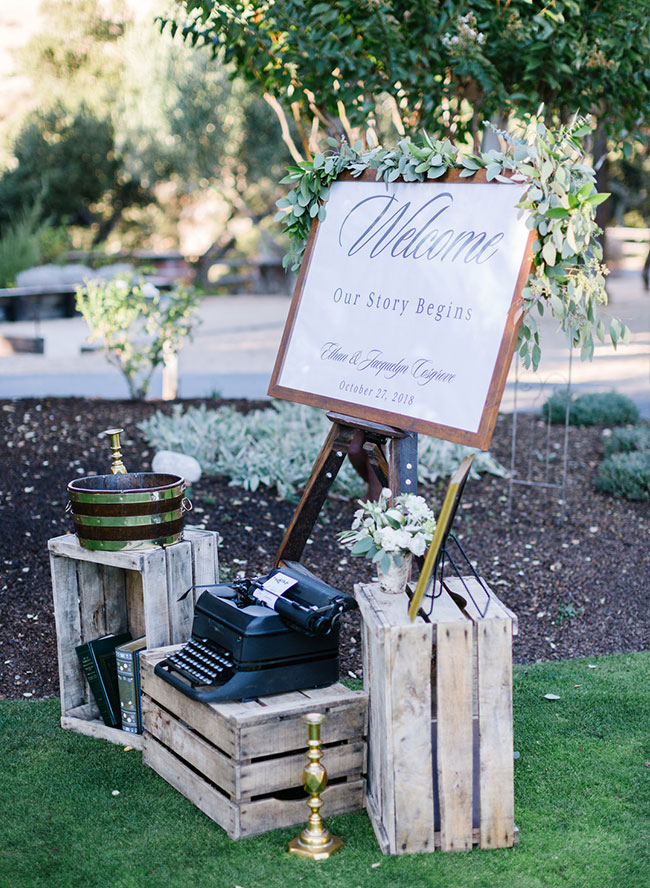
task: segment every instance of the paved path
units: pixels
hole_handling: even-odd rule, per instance
[[[186,344],[179,357],[179,396],[183,398],[209,396],[259,398],[265,397],[290,302],[287,296],[241,296],[205,298],[200,309],[201,323],[192,342]],[[80,352],[88,331],[82,318],[44,320],[37,326],[34,321],[0,324],[0,336],[44,336],[45,355],[18,354],[0,357],[0,397],[84,396],[110,398],[127,398],[128,391],[120,373],[109,364],[101,351]],[[639,273],[624,272],[609,279],[610,304],[605,311],[624,320],[632,330],[631,344],[615,351],[611,346],[597,344],[593,362],[584,364],[574,357],[572,368],[572,384],[575,392],[616,390],[629,396],[636,402],[645,418],[650,418],[650,294],[643,291]],[[537,375],[521,372],[516,401],[521,409],[534,409],[546,398],[555,385],[565,386],[568,378],[569,352],[553,321],[546,318],[542,323],[542,362]],[[504,411],[512,410],[514,402],[514,367],[510,374],[502,405]],[[158,373],[152,386],[151,396],[160,397],[161,379]]]

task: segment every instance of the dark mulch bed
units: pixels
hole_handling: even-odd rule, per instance
[[[519,635],[514,644],[515,660],[525,662],[646,649],[650,647],[650,506],[602,496],[593,490],[592,480],[603,451],[602,428],[570,429],[566,521],[559,521],[558,491],[552,489],[516,487],[510,518],[507,510],[508,481],[488,475],[468,483],[454,528],[468,554],[502,600],[519,615]],[[71,530],[71,521],[64,513],[67,483],[75,477],[109,471],[107,440],[98,440],[98,432],[117,424],[127,429],[122,452],[128,469],[149,471],[151,456],[135,425],[158,409],[171,410],[170,404],[71,399],[0,401],[1,434],[5,445],[2,462],[2,549],[0,577],[0,697],[55,696],[58,692],[55,630],[47,548],[48,539]],[[250,493],[229,486],[226,478],[205,478],[193,487],[193,522],[221,532],[220,560],[226,577],[244,570],[248,576],[267,571],[296,507],[267,490]],[[330,498],[302,561],[338,588],[350,591],[354,583],[372,576],[369,562],[349,557],[336,543],[335,532],[348,527],[356,504]],[[342,674],[361,674],[358,615],[347,617],[342,634]],[[499,417],[491,450],[504,464],[510,464],[511,418]],[[535,447],[528,443],[526,428],[536,420],[520,416],[520,437],[536,465]],[[563,428],[553,428],[549,447],[560,462]],[[445,485],[421,490],[438,511]],[[236,403],[240,410],[263,406],[249,402]]]

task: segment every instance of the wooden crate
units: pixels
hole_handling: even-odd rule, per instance
[[[437,848],[448,851],[512,846],[518,839],[514,819],[512,705],[512,636],[517,630],[516,617],[493,595],[484,618],[470,600],[462,611],[448,592],[468,597],[460,579],[444,581],[447,588],[436,601],[429,623],[419,616],[412,624],[407,616],[408,596],[384,595],[376,584],[354,587],[362,618],[364,684],[369,693],[367,809],[382,851],[389,854],[430,852]],[[464,578],[481,607],[486,595],[475,579]]]
[[[184,540],[169,547],[115,552],[87,550],[78,544],[77,536],[70,534],[51,539],[48,543],[50,558],[56,628],[62,719],[62,727],[86,734],[137,747],[141,746],[141,736],[106,726],[101,718],[75,651],[77,645],[105,634],[130,631],[134,639],[146,635],[148,647],[185,642],[190,637],[194,603],[191,595],[179,601],[180,596],[194,584],[218,582],[217,533],[185,527]]]
[[[340,685],[263,697],[255,701],[208,704],[194,701],[154,674],[154,665],[175,647],[145,652],[141,658],[144,733],[143,761],[235,839],[305,822],[309,815],[300,776],[306,763],[307,729],[300,716],[315,711],[328,714],[322,729],[323,763],[328,773],[328,785],[323,794],[323,818],[364,807],[367,695],[361,691],[351,691]]]

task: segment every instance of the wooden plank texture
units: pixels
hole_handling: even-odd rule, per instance
[[[241,834],[237,816],[238,812],[234,803],[215,789],[163,746],[150,734],[145,732],[143,746],[143,763],[151,768],[173,787],[209,817],[220,825],[231,838],[238,838]]]
[[[77,575],[75,561],[50,553],[50,562],[55,616],[61,707],[63,716],[69,710],[88,701],[88,690],[78,658],[75,651],[75,646],[81,643],[81,621]]]
[[[125,592],[126,582],[124,569],[104,564],[102,568],[102,579],[106,618],[107,631],[116,634],[126,631],[128,627],[127,605]],[[85,589],[81,587],[82,596],[85,596]]]
[[[108,633],[106,618],[102,566],[91,562],[76,562],[77,577],[79,592],[79,605],[81,617],[81,636],[79,641],[88,641]]]
[[[143,720],[145,730],[158,741],[222,789],[231,799],[237,796],[236,770],[233,764],[233,759],[225,754],[194,731],[184,722],[160,707],[145,694],[142,698]]]
[[[128,620],[127,618],[128,629],[135,640],[146,635],[146,631],[144,615],[144,608],[142,578],[140,571],[130,570],[124,571],[125,579],[125,597]]]
[[[431,720],[431,692],[430,669],[432,638],[432,625],[422,622],[415,622],[410,626],[391,629],[390,656],[387,660],[392,714],[392,752],[394,779],[395,832],[396,853],[414,853],[434,848],[433,799],[432,794],[433,779],[430,728]]]
[[[477,628],[478,654],[478,671],[480,786],[481,811],[480,834],[480,846],[484,848],[509,847],[514,843],[514,790],[512,687],[512,624],[509,619],[503,620],[496,619],[482,621]]]
[[[146,728],[157,740],[197,770],[234,800],[275,792],[293,787],[300,787],[302,771],[307,762],[304,752],[269,758],[255,762],[237,761],[224,754],[185,724],[174,717],[145,696],[143,700],[143,716]],[[360,740],[324,748],[323,760],[330,781],[346,776],[357,779],[361,776],[364,760],[365,742]]]
[[[169,634],[168,639],[170,643],[184,643],[188,641],[191,635],[194,607],[193,596],[188,593],[192,585],[192,549],[190,541],[183,541],[165,549],[167,600],[169,619]]]
[[[368,808],[379,841],[393,854],[434,850],[433,794],[433,769],[430,734],[431,714],[431,687],[430,672],[432,637],[432,626],[418,617],[414,624],[408,619],[408,596],[384,595],[376,584],[354,587],[363,620],[364,656],[364,682],[369,693]]]
[[[61,717],[61,724],[62,728],[100,739],[109,741],[118,745],[126,746],[130,746],[135,749],[142,748],[142,735],[133,734],[125,732],[120,729],[107,726],[100,719],[96,720],[90,720],[66,715]]]
[[[143,558],[150,552],[154,552],[159,550],[137,550],[115,551],[89,550],[80,545],[75,534],[66,534],[59,537],[50,539],[47,544],[51,553],[64,557],[122,568],[122,569],[141,570]]]
[[[192,580],[194,586],[215,584],[219,582],[218,559],[218,534],[213,531],[206,531],[185,527],[184,538],[190,541],[192,548]],[[194,593],[195,601],[200,593],[196,588]]]
[[[158,647],[170,643],[169,630],[169,617],[166,558],[164,549],[155,549],[148,553],[148,557],[143,561],[141,572],[142,576],[144,619],[146,628],[147,642],[147,647]]]
[[[470,601],[463,611],[444,588],[436,600],[428,628],[434,635],[418,637],[416,626],[406,621],[407,598],[382,595],[375,584],[354,587],[362,618],[364,681],[369,697],[367,809],[382,851],[393,854],[439,848],[447,851],[466,850],[479,843],[481,847],[507,847],[516,841],[517,832],[514,823],[512,739],[512,646],[513,614],[493,594],[485,617]],[[417,788],[409,786],[414,763],[424,759],[432,763],[433,755],[436,781],[421,773]],[[426,706],[431,704],[430,692],[434,692],[433,705],[429,711],[429,729],[433,712],[436,744],[432,745],[432,731],[419,728]],[[465,579],[481,607],[486,594],[474,578]],[[468,599],[461,580],[454,578],[445,581],[446,587]],[[433,682],[426,673],[433,640],[435,657]],[[440,828],[434,832],[434,791],[439,805]],[[419,694],[411,697],[410,688],[418,688]]]
[[[215,718],[210,705],[193,700],[179,692],[153,672],[154,661],[150,656],[148,651],[143,651],[140,658],[142,692],[183,721],[190,725],[213,744],[230,756],[234,757],[236,746],[236,735],[233,723],[227,719]]]
[[[268,798],[244,802],[239,807],[240,833],[242,837],[260,834],[268,831],[300,824],[304,826],[309,816],[309,810],[306,806],[306,795],[304,799],[290,799]],[[327,826],[327,818],[363,808],[365,783],[361,778],[355,781],[328,785],[321,795],[323,806],[320,812]]]
[[[441,848],[445,851],[468,850],[472,848],[473,779],[472,680],[473,634],[471,621],[462,621],[435,623],[436,640],[437,772],[440,813]]]

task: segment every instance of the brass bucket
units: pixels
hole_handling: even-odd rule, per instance
[[[99,437],[109,436],[112,455],[111,474],[76,479],[68,484],[69,503],[65,510],[71,513],[80,545],[86,549],[115,551],[129,549],[139,549],[170,545],[183,539],[183,513],[191,509],[191,504],[184,496],[186,482],[180,475],[157,473],[128,473],[122,461],[119,435],[124,430],[117,428],[104,431]]]
[[[68,483],[69,505],[79,542],[82,547],[94,550],[120,550],[171,545],[183,539],[184,512],[190,507],[184,496],[186,481],[180,476],[171,474],[149,473],[125,473],[85,477]]]

